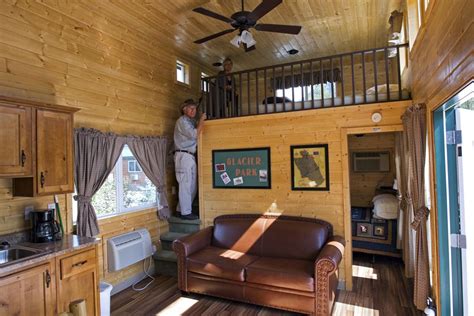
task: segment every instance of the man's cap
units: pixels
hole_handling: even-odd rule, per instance
[[[186,100],[181,104],[180,109],[182,110],[187,106],[197,106],[197,103],[192,99],[188,99]]]

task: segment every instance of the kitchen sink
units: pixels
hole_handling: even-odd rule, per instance
[[[6,249],[0,250],[0,267],[10,264],[15,263],[33,258],[45,254],[45,252],[39,249],[32,248],[21,246],[12,246]]]

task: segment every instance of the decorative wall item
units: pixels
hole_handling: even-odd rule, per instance
[[[318,145],[305,145],[291,146],[291,168],[292,190],[318,190],[329,191],[329,176],[328,153],[328,144],[320,144]]]
[[[271,177],[270,148],[266,147],[264,148],[254,148],[236,149],[214,150],[212,152],[213,188],[243,188],[266,189],[271,188]]]

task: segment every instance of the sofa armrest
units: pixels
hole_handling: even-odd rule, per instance
[[[315,294],[316,298],[315,303],[315,307],[316,315],[330,315],[332,309],[336,294],[338,282],[338,277],[337,272],[339,263],[341,262],[344,251],[345,243],[344,239],[339,236],[334,236],[328,239],[315,261]]]
[[[186,258],[192,254],[210,245],[212,236],[213,226],[209,226],[193,234],[178,239],[173,242],[173,249],[176,254],[177,258],[178,271],[178,288],[182,291],[188,292],[187,285],[187,275]]]
[[[213,226],[209,226],[197,232],[187,236],[178,239],[173,242],[173,250],[178,254],[176,255],[182,254],[187,257],[199,250],[204,248],[210,245],[213,228]]]

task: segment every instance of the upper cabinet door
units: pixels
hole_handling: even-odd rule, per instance
[[[73,137],[72,135],[73,117],[72,113],[57,112],[43,109],[37,109],[37,168],[36,172],[37,194],[47,194],[73,192]]]
[[[0,104],[0,177],[25,176],[31,176],[32,174],[32,129],[31,125],[32,115],[32,110],[30,107],[16,106],[7,106]]]

